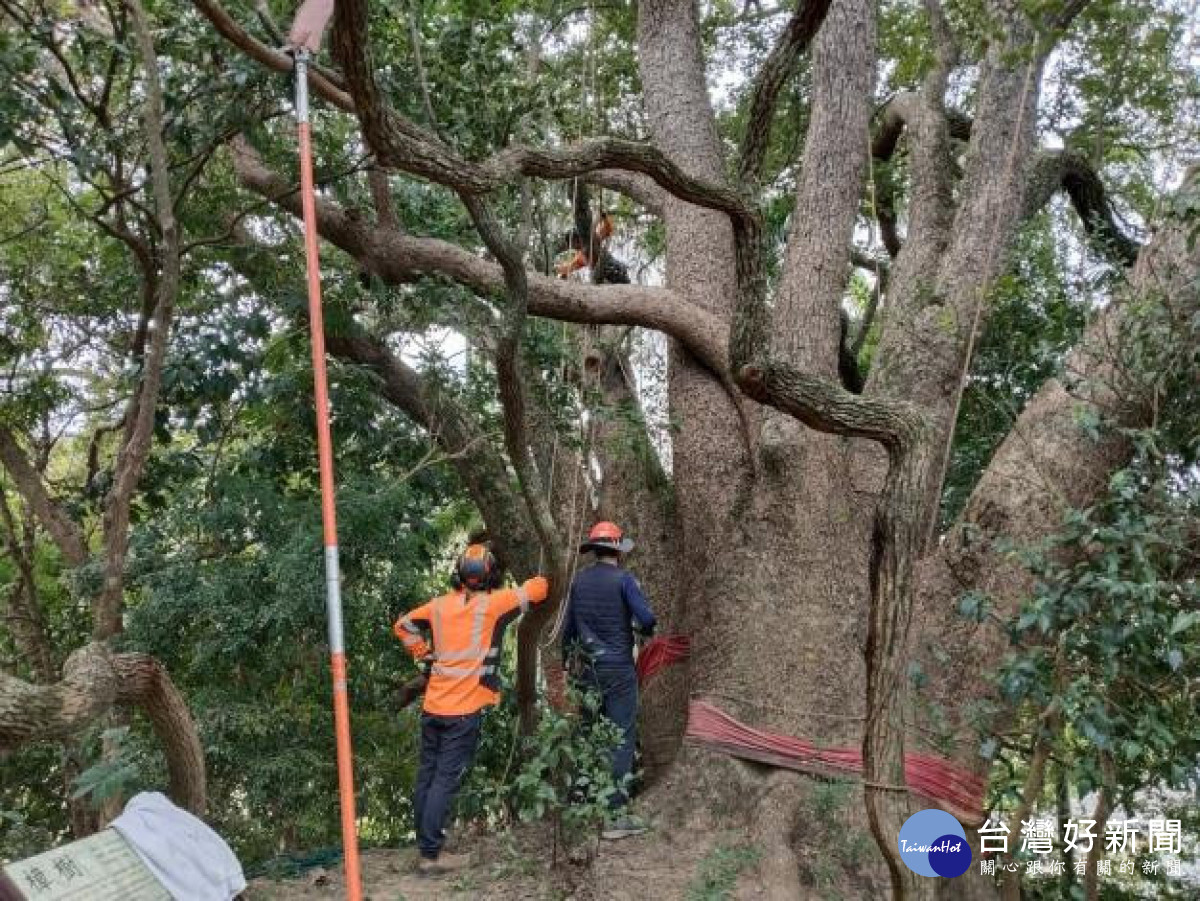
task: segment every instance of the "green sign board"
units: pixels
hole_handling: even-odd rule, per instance
[[[4,867],[4,872],[27,901],[172,901],[172,897],[147,868],[126,841],[115,830],[109,829],[87,838]]]

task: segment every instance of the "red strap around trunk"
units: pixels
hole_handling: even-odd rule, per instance
[[[690,703],[686,737],[699,744],[738,757],[785,768],[822,775],[862,775],[862,748],[822,748],[808,741],[750,727],[740,722],[706,701],[694,700]],[[967,823],[981,822],[985,785],[984,778],[939,755],[911,752],[905,755],[906,786],[914,793],[930,799]],[[655,637],[641,649],[636,665],[639,683],[645,684],[652,676],[666,667],[687,658],[690,653],[690,640],[686,635]]]

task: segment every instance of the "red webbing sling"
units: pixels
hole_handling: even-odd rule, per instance
[[[745,725],[707,701],[695,699],[690,702],[686,738],[698,744],[741,758],[798,771],[833,776],[840,774],[862,775],[862,753],[860,748],[822,748],[810,742]],[[968,823],[980,820],[985,786],[983,778],[938,755],[910,752],[905,755],[906,787],[914,793],[930,799]],[[657,637],[642,648],[637,661],[638,682],[643,683],[660,670],[687,657],[690,652],[690,641],[685,635]]]

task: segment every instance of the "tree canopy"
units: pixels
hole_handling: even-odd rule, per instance
[[[764,728],[865,749],[865,812],[852,822],[879,843],[875,864],[843,868],[844,896],[923,897],[895,860],[894,832],[919,799],[880,788],[903,782],[905,749],[928,747],[991,778],[986,807],[1005,819],[1088,804],[1098,820],[1196,778],[1198,416],[1197,187],[1184,176],[1200,155],[1200,74],[1195,3],[1182,0],[643,2],[340,0],[311,80],[320,236],[362,837],[394,844],[409,831],[414,732],[396,697],[415,672],[388,631],[397,614],[444,589],[449,561],[471,532],[485,527],[510,572],[552,576],[553,601],[523,623],[506,660],[511,704],[494,717],[474,812],[499,817],[492,792],[508,777],[513,724],[533,733],[540,687],[555,678],[554,621],[589,521],[619,519],[640,541],[633,563],[669,630],[693,636],[694,659],[646,693],[642,737],[648,780],[684,770],[726,787],[680,804],[752,811],[767,885],[787,887],[816,877],[770,843],[787,845],[805,783],[789,783],[766,800],[761,773],[726,768],[682,742],[691,693],[754,697],[739,713]],[[311,383],[290,59],[283,49],[292,3],[204,0],[0,1],[0,545],[0,814],[0,856],[14,857],[95,828],[123,792],[160,783],[209,815],[249,861],[336,844]],[[1094,878],[1026,879],[1042,897],[1101,897]],[[819,726],[787,686],[815,685],[807,705],[845,711],[848,725]],[[499,792],[514,813],[533,779]],[[1115,879],[1103,897],[1141,890]],[[1147,875],[1152,891],[1189,891]]]

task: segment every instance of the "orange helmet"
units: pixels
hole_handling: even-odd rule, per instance
[[[590,531],[586,541],[581,544],[580,552],[600,550],[607,550],[627,553],[633,548],[634,544],[632,540],[625,537],[623,531],[614,523],[607,521],[602,521],[595,524]]]
[[[493,581],[498,569],[497,560],[485,544],[472,544],[465,549],[458,559],[456,566],[456,574],[461,585],[471,590],[485,590],[495,587]]]

